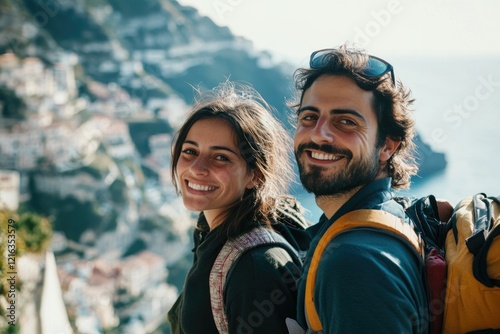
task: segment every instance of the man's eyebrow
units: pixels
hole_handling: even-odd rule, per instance
[[[310,111],[318,113],[319,111],[319,109],[313,106],[309,106],[307,105],[302,107],[297,110],[297,115],[299,115],[303,112],[306,111]]]
[[[236,155],[238,155],[239,154],[230,148],[229,147],[216,145],[217,146],[211,146],[210,149],[213,150],[222,150],[230,152]],[[197,142],[190,140],[186,140],[185,139],[184,144],[189,144],[193,145],[197,147],[199,146]]]
[[[353,109],[332,109],[331,111],[330,109],[330,114],[349,114],[361,119],[364,120],[365,118],[362,114],[357,111]],[[307,105],[302,107],[297,110],[297,116],[301,114],[302,112],[306,111],[310,111],[315,113],[319,113],[319,109],[316,107]]]
[[[332,114],[348,114],[352,115],[356,117],[364,120],[365,118],[361,113],[356,110],[350,109],[334,109],[329,112]]]

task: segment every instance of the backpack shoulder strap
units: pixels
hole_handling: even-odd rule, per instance
[[[377,228],[389,231],[407,243],[409,243],[419,256],[423,257],[424,248],[420,236],[416,234],[411,226],[403,221],[399,218],[385,211],[364,209],[350,212],[342,216],[331,225],[319,241],[315,249],[306,278],[305,297],[305,308],[306,318],[310,329],[316,332],[322,331],[323,327],[314,304],[314,291],[316,279],[316,275],[322,255],[333,238],[339,234],[345,231],[356,228]]]
[[[211,308],[214,320],[219,333],[228,333],[228,320],[224,308],[224,292],[227,275],[231,268],[242,254],[249,250],[262,245],[275,244],[285,248],[292,255],[298,258],[298,254],[288,244],[285,238],[273,230],[261,227],[258,227],[235,238],[228,240],[224,245],[216,258],[211,270],[209,278]]]

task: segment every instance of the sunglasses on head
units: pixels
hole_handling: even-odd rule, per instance
[[[368,78],[378,78],[390,72],[392,81],[394,85],[396,85],[393,66],[384,60],[380,58],[374,56],[368,55],[368,61],[367,66],[359,73]],[[334,49],[323,49],[315,51],[311,54],[309,64],[312,69],[324,67],[335,57],[332,51],[337,51]]]

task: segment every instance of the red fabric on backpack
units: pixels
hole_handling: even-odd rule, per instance
[[[442,329],[444,312],[444,301],[446,285],[447,269],[447,265],[443,254],[436,248],[432,248],[428,253],[425,260],[426,266],[426,280],[428,285],[430,322],[431,332],[433,334],[442,333]]]

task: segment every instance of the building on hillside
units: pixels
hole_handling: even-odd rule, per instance
[[[19,203],[20,189],[19,191],[20,183],[20,176],[19,172],[15,171],[5,170],[0,170],[0,209],[6,209],[14,211],[18,209]]]
[[[138,296],[149,288],[155,286],[166,279],[167,275],[166,264],[164,258],[150,251],[143,251],[135,255],[126,258],[123,262],[121,268],[120,282],[122,287],[126,289],[131,296]]]

